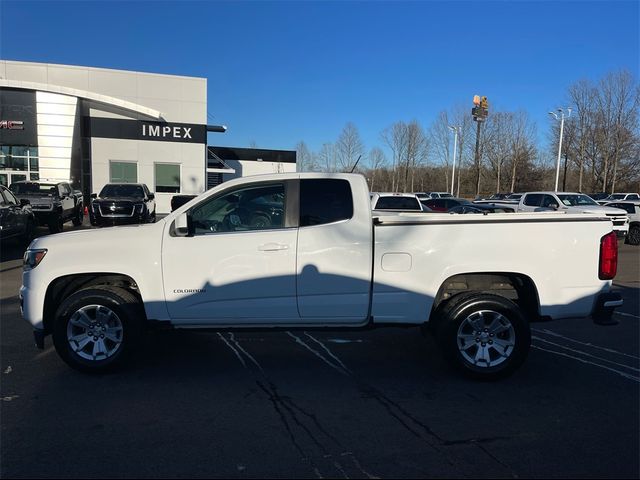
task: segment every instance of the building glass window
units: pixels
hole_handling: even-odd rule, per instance
[[[115,183],[137,183],[137,164],[134,162],[128,162],[110,161],[110,182]]]
[[[179,193],[181,181],[180,166],[179,164],[171,164],[157,163],[155,166],[155,192],[166,193]]]
[[[0,185],[7,187],[8,187],[8,175],[3,173],[0,173]]]
[[[38,181],[39,179],[39,173],[30,173],[30,180],[33,181]]]

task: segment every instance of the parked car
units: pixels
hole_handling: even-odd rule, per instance
[[[155,195],[151,193],[145,184],[123,183],[111,183],[104,186],[98,195],[92,194],[92,201],[89,211],[91,224],[95,226],[107,226],[156,222],[156,212]]]
[[[423,205],[435,212],[446,212],[450,209],[457,206],[462,205],[473,204],[469,200],[458,198],[450,197],[452,198],[436,198],[425,201]]]
[[[629,230],[625,240],[625,243],[633,245],[640,245],[640,201],[625,201],[623,202],[613,202],[605,204],[605,206],[620,209],[626,211],[629,219]]]
[[[448,192],[425,192],[429,197],[430,199],[441,198],[453,198],[452,194]]]
[[[599,214],[607,217],[611,219],[613,223],[613,228],[616,233],[620,235],[624,235],[628,232],[629,226],[629,221],[626,211],[600,205],[587,195],[578,193],[566,192],[548,192],[528,192],[523,195],[517,207],[516,211],[521,212],[549,211],[553,210],[558,211],[563,211],[569,213],[582,213]]]
[[[71,221],[75,227],[82,224],[84,217],[84,204],[82,192],[73,189],[69,182],[23,181],[11,183],[9,188],[18,199],[28,199],[38,225],[48,225],[50,233],[57,233],[63,230],[64,223]]]
[[[373,210],[406,211],[410,212],[413,211],[419,212],[426,211],[416,195],[417,194],[401,193],[374,193],[371,197],[371,205]]]
[[[640,195],[636,193],[613,193],[604,198],[597,200],[597,203],[604,205],[604,204],[616,201],[640,201]]]
[[[27,244],[33,239],[35,230],[36,221],[28,199],[18,199],[7,187],[0,185],[0,240],[4,241],[13,238],[19,238],[23,243]]]
[[[20,295],[23,316],[33,329],[37,347],[44,348],[45,336],[51,334],[56,351],[72,368],[99,374],[125,364],[129,355],[137,351],[146,327],[153,325],[180,328],[207,328],[221,331],[251,329],[370,328],[376,326],[414,326],[433,333],[447,360],[465,374],[482,379],[497,379],[513,373],[526,359],[531,343],[530,322],[589,316],[601,323],[610,322],[614,309],[624,304],[620,294],[610,290],[617,266],[617,241],[610,222],[600,217],[559,213],[481,216],[453,218],[449,215],[407,215],[372,211],[365,178],[361,175],[308,173],[252,176],[231,180],[208,191],[156,223],[133,228],[77,231],[73,236],[46,236],[35,239],[25,254]],[[250,190],[254,209],[275,201],[283,206],[287,216],[275,227],[263,231],[259,224],[244,231],[214,231],[200,227],[209,215],[219,219],[221,205],[232,206]]]
[[[515,208],[509,208],[505,206],[501,206],[493,204],[477,204],[466,204],[460,205],[453,207],[448,210],[449,213],[466,214],[477,214],[500,213],[511,213],[515,212]]]
[[[173,195],[170,202],[171,206],[171,211],[173,212],[174,211],[183,205],[197,196],[198,195]]]

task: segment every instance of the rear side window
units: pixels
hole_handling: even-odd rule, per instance
[[[420,211],[421,209],[419,203],[416,198],[404,197],[380,197],[374,209],[402,210],[413,210]]]
[[[543,196],[542,194],[529,194],[531,195],[526,195],[524,202],[525,205],[530,206],[535,206],[537,207],[541,205],[541,201]]]
[[[350,185],[347,180],[337,179],[302,179],[300,183],[300,227],[325,224],[350,219],[353,215],[353,200]]]

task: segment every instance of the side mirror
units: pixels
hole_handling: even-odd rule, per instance
[[[155,198],[155,194],[153,193],[149,193],[148,198],[150,200],[154,200]]]
[[[89,196],[93,199],[96,199],[97,198],[97,194],[95,193],[93,193]]]
[[[559,205],[555,203],[551,203],[550,205],[549,203],[549,208],[553,208],[551,209],[557,210],[559,207]]]
[[[25,198],[21,198],[20,201],[20,205],[23,207],[27,205],[30,205],[30,200]]]
[[[184,212],[177,217],[174,222],[174,231],[175,235],[181,237],[185,237],[190,235],[189,218],[188,213]]]

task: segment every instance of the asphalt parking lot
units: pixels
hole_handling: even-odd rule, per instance
[[[640,248],[620,243],[619,273],[614,283],[626,301],[615,316],[618,326],[596,326],[587,318],[533,324],[533,347],[525,365],[511,378],[496,383],[479,383],[459,377],[444,364],[432,339],[422,337],[416,329],[397,328],[345,333],[292,332],[227,334],[195,332],[151,332],[133,366],[122,373],[102,376],[83,375],[71,369],[58,358],[48,337],[44,352],[34,348],[30,327],[20,317],[17,293],[21,280],[21,247],[2,245],[0,269],[0,395],[1,399],[0,474],[3,478],[83,477],[369,478],[464,477],[610,477],[639,478],[640,472]]]

